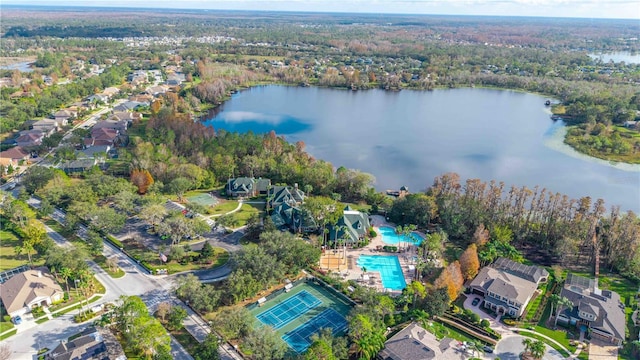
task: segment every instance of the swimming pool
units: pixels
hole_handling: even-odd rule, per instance
[[[401,242],[410,243],[416,245],[420,245],[424,239],[420,234],[416,232],[412,232],[412,236],[408,237],[403,235],[396,234],[395,229],[391,227],[384,226],[379,228],[382,237],[382,241],[387,244],[391,244],[395,245]]]
[[[375,271],[380,273],[383,287],[389,289],[398,291],[403,290],[406,286],[406,282],[397,256],[367,255],[360,255],[358,259],[357,264],[360,268],[364,267],[367,271]]]

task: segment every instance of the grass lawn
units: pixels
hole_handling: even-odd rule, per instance
[[[47,317],[42,318],[37,320],[36,321],[37,324],[41,324],[47,321],[49,321],[49,318]]]
[[[104,255],[96,255],[98,256],[94,256],[93,261],[95,262],[106,272],[113,278],[120,278],[124,276],[125,272],[121,269],[118,266],[117,271],[112,271],[106,263],[107,259]]]
[[[14,330],[7,333],[1,336],[0,335],[0,340],[3,340],[7,338],[16,334],[17,333],[17,329],[14,329]]]
[[[212,215],[222,215],[227,213],[237,208],[238,204],[238,202],[234,200],[222,200],[219,204],[209,210]]]
[[[28,264],[28,256],[25,254],[17,255],[15,249],[17,246],[21,245],[21,241],[14,232],[6,230],[0,230],[0,271],[4,271]],[[32,254],[33,266],[39,266],[44,264],[44,259],[40,258],[37,254]]]
[[[445,337],[449,337],[462,342],[463,341],[472,342],[477,341],[484,342],[469,335],[447,324],[444,324],[434,320],[428,320],[423,322],[423,327],[428,331],[435,335],[437,339],[441,339]]]
[[[7,315],[5,315],[0,323],[0,333],[10,329],[13,328],[14,328],[14,324],[11,321],[10,317]]]
[[[122,242],[126,251],[137,259],[138,259],[151,269],[167,269],[170,274],[185,271],[194,270],[207,269],[219,266],[227,262],[229,258],[229,253],[222,248],[214,247],[214,256],[211,260],[210,264],[194,262],[189,262],[183,265],[175,261],[164,263],[160,260],[158,253],[150,250],[140,243],[130,238],[126,238]],[[198,253],[192,251],[191,255],[197,256]]]
[[[75,305],[61,311],[51,315],[54,317],[58,317],[62,315],[66,314],[72,311],[80,309],[82,305],[85,308],[90,304],[100,300],[103,296],[96,296],[88,301],[88,304],[87,303],[84,299],[85,298],[80,299],[76,299],[76,300],[70,303],[58,304],[62,305],[57,308],[62,308],[70,305],[71,304],[75,304]],[[82,300],[82,304],[80,304],[80,300]],[[53,312],[55,310],[49,309]]]
[[[565,357],[568,357],[572,354],[569,354],[561,348],[556,345],[555,343],[551,342],[544,338],[536,334],[524,331],[520,331],[519,333],[524,336],[533,338],[542,341],[559,352]],[[575,351],[575,347],[564,346],[568,349],[572,351]],[[548,334],[545,335],[549,336]]]
[[[178,330],[168,332],[176,339],[177,343],[178,342],[182,345],[185,350],[191,354],[193,350],[195,350],[199,344],[199,343],[183,326]]]
[[[249,218],[254,214],[257,214],[264,210],[265,207],[264,204],[249,204],[243,203],[241,208],[238,212],[231,214],[240,221],[240,226],[244,226]]]

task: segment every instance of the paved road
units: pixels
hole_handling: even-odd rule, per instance
[[[158,303],[165,301],[171,302],[180,301],[171,295],[171,290],[173,286],[171,279],[156,278],[146,275],[146,271],[111,245],[106,242],[103,246],[103,253],[107,258],[112,257],[116,258],[118,264],[126,273],[124,277],[117,279],[111,278],[105,271],[92,261],[88,261],[90,267],[94,272],[96,277],[105,287],[106,293],[98,303],[103,303],[117,300],[122,295],[136,295],[141,297],[151,312],[155,311]],[[72,318],[73,312],[37,325],[33,323],[23,325],[24,331],[20,328],[18,334],[11,337],[6,342],[10,344],[13,355],[11,358],[16,360],[27,359],[32,360],[39,349],[46,347],[52,349],[62,340],[88,326],[88,324],[75,324]],[[192,358],[179,343],[172,339],[171,345],[173,358],[189,360]],[[73,247],[64,237],[47,227],[48,235],[61,247]],[[64,220],[64,212],[57,210],[53,217],[58,220]],[[39,207],[39,200],[33,198],[28,201],[31,206]]]
[[[525,337],[520,335],[508,335],[503,337],[498,343],[495,350],[495,356],[502,360],[520,360],[519,354],[524,351],[524,346],[522,342]],[[565,359],[559,352],[547,345],[547,351],[542,359],[543,360],[560,360]]]

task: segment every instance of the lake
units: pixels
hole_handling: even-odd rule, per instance
[[[624,61],[627,64],[640,64],[640,53],[634,53],[634,54],[627,52],[612,52],[610,53],[606,53],[588,54],[588,56],[595,60],[596,59],[600,59],[603,63],[607,63],[611,61],[615,63],[619,63]]]
[[[33,70],[34,69],[29,66],[34,62],[32,61],[27,61],[23,62],[20,62],[7,65],[0,65],[0,70],[14,70],[16,69],[22,72],[32,72]]]
[[[214,117],[204,122],[218,130],[266,132],[274,130],[291,142],[304,140],[308,152],[314,156],[331,162],[335,166],[343,166],[371,173],[375,176],[377,190],[398,189],[405,184],[413,191],[425,190],[436,176],[448,172],[457,172],[462,179],[473,178],[502,181],[507,185],[532,187],[536,185],[577,198],[584,196],[604,199],[608,205],[618,204],[624,209],[640,212],[640,165],[613,166],[607,162],[580,155],[562,143],[563,124],[551,121],[549,108],[544,106],[546,98],[536,95],[512,91],[485,89],[463,89],[389,92],[381,90],[352,91],[310,87],[290,87],[273,85],[248,89],[232,96]]]

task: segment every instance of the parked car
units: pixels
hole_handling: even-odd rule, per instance
[[[494,349],[489,346],[484,346],[483,349],[484,352],[487,353],[493,353]]]
[[[472,302],[472,306],[477,306],[480,302],[480,298],[475,298]]]
[[[17,325],[21,324],[22,320],[22,319],[19,315],[12,318],[12,322],[16,325]]]

